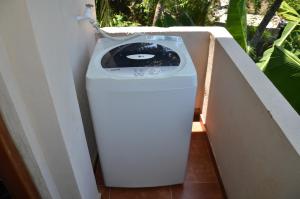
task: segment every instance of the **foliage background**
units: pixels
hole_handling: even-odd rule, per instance
[[[101,26],[151,26],[152,24],[156,6],[159,0],[138,0],[134,1],[128,0],[96,0],[96,9],[98,21],[99,21]],[[213,23],[212,16],[213,10],[218,4],[218,0],[161,0],[160,2],[163,6],[163,10],[159,19],[156,26],[170,26],[179,25],[183,26],[196,25],[208,25]]]
[[[259,45],[252,45],[251,39],[256,31],[256,27],[247,27],[246,15],[250,13],[255,14],[265,15],[271,6],[277,0],[230,0],[226,27],[240,45],[252,58],[266,75],[286,98],[300,115],[300,31],[300,0],[286,0],[282,3],[277,13],[289,23],[286,27],[279,32],[275,33],[270,30],[264,30],[262,37],[259,42]],[[106,26],[150,26],[152,25],[164,27],[173,26],[196,26],[213,25],[215,20],[214,13],[220,6],[219,0],[138,0],[134,1],[130,0],[96,0],[96,6],[97,18],[101,27]]]

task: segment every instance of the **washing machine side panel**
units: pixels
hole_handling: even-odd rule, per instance
[[[193,116],[196,87],[189,87],[191,88],[154,91],[104,91],[106,92],[97,91],[89,94],[91,108],[102,169],[104,174],[104,179],[107,186],[118,187],[148,187],[182,183],[184,179],[188,154],[192,120]]]

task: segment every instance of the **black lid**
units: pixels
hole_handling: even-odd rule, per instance
[[[159,44],[151,43],[144,43],[138,42],[140,43],[131,43],[119,46],[111,50],[104,55],[101,62],[103,68],[115,68],[138,67],[144,67],[165,66],[179,66],[180,62],[180,57],[176,52],[171,49],[166,47]]]

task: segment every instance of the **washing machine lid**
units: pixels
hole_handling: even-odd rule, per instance
[[[134,43],[130,43],[119,46],[114,48],[109,51],[102,57],[101,62],[102,67],[107,69],[112,68],[120,68],[141,67],[175,67],[179,66],[181,61],[179,55],[173,50],[167,47],[160,44],[155,43],[139,42]]]

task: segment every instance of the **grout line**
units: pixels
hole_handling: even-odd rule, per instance
[[[170,195],[171,199],[173,199],[172,189],[170,185],[169,187]]]
[[[217,183],[219,182],[217,178],[217,181],[185,181],[184,183],[198,184],[204,184]]]

